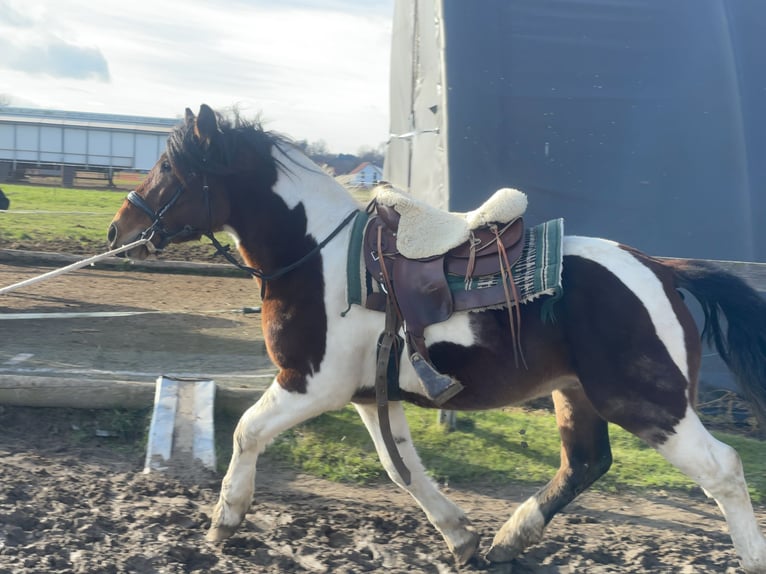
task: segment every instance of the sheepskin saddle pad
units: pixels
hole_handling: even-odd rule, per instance
[[[502,188],[497,191],[477,209],[465,213],[444,211],[417,199],[411,195],[398,190],[387,183],[376,188],[374,196],[378,204],[393,208],[400,215],[396,240],[397,249],[404,256],[411,259],[427,258],[445,253],[469,240],[472,231],[487,226],[492,223],[506,224],[522,216],[527,208],[527,197],[523,192],[509,188]]]

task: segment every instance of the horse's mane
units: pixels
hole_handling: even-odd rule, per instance
[[[296,147],[295,143],[288,137],[273,131],[268,131],[263,128],[260,118],[250,119],[243,118],[235,111],[232,118],[216,112],[219,131],[212,146],[204,146],[195,137],[193,124],[184,122],[176,127],[168,137],[166,150],[172,164],[182,171],[199,171],[209,173],[226,174],[245,171],[242,165],[236,165],[235,161],[244,147],[252,154],[267,161],[272,161],[272,148],[276,146],[281,149]],[[259,162],[254,162],[249,166],[254,170],[259,168]],[[276,162],[275,168],[284,168],[280,163]]]

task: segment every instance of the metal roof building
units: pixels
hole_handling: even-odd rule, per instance
[[[161,118],[11,107],[0,107],[0,180],[3,173],[10,173],[21,166],[33,167],[70,166],[82,169],[128,170],[149,170],[164,150],[168,134],[180,120],[171,118]]]

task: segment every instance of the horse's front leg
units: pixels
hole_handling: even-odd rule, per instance
[[[211,526],[206,537],[209,541],[218,542],[232,535],[242,521],[252,502],[255,485],[256,464],[258,456],[279,433],[290,428],[303,421],[327,411],[347,404],[347,400],[339,400],[337,393],[329,392],[321,394],[309,392],[305,393],[287,392],[275,380],[257,402],[242,415],[234,432],[232,457],[226,474],[222,482],[220,496],[213,512]]]
[[[479,536],[471,526],[463,511],[440,492],[436,485],[427,475],[412,442],[408,425],[401,402],[389,402],[389,415],[392,433],[400,453],[411,474],[410,484],[406,485],[395,468],[382,438],[376,404],[354,404],[374,442],[379,457],[391,480],[411,495],[426,513],[428,519],[442,535],[459,564],[465,564],[475,553],[479,543]]]

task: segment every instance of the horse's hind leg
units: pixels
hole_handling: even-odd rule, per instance
[[[389,415],[392,433],[400,454],[411,473],[411,480],[409,486],[404,483],[393,464],[382,438],[376,404],[354,404],[374,442],[379,457],[391,480],[410,494],[425,512],[429,520],[442,535],[459,564],[464,564],[473,556],[478,546],[479,536],[470,525],[462,510],[442,494],[432,480],[427,476],[413,444],[401,402],[389,402]]]
[[[220,496],[213,512],[211,526],[207,535],[208,540],[218,542],[232,535],[243,519],[251,504],[254,492],[257,457],[277,434],[312,417],[332,409],[340,407],[347,403],[331,398],[336,393],[326,393],[321,398],[309,393],[293,393],[285,390],[275,381],[264,393],[259,400],[242,415],[234,432],[232,457],[226,474],[222,482]]]
[[[512,516],[499,530],[487,555],[487,559],[493,562],[509,561],[518,555],[526,548],[540,541],[545,527],[556,513],[587,488],[608,470],[612,461],[607,424],[596,412],[579,385],[565,390],[555,391],[553,395],[557,421],[562,442],[560,468],[550,482],[518,507]]]
[[[732,447],[718,441],[704,428],[697,415],[691,408],[687,408],[686,415],[675,427],[674,432],[662,443],[653,445],[668,461],[701,486],[708,496],[714,498],[727,521],[733,543],[746,572],[766,574],[766,542],[756,521],[743,472],[740,457]]]

